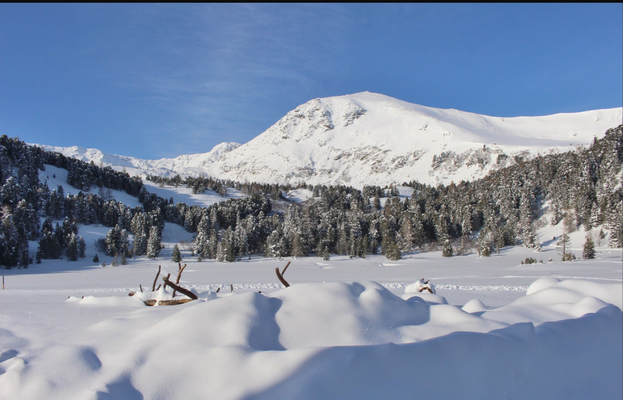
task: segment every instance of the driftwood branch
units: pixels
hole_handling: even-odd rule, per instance
[[[173,289],[187,296],[191,299],[193,300],[197,300],[198,298],[195,294],[188,290],[182,287],[177,285],[170,281],[168,276],[163,278],[164,283],[165,281],[165,285],[167,285]]]
[[[184,304],[188,302],[193,301],[193,299],[174,299],[172,300],[162,300],[158,301],[158,305],[160,306],[171,305],[175,305]]]
[[[158,306],[162,306],[175,305],[184,304],[188,302],[193,301],[193,299],[184,299],[164,300],[160,300],[158,301],[154,299],[149,299],[151,300],[146,300],[145,299],[144,304],[148,306],[154,306],[157,304]]]
[[[421,287],[419,291],[420,293],[426,290],[430,293],[433,294],[434,294],[430,287]],[[430,282],[430,279],[425,281],[423,277],[420,281],[426,285]]]
[[[178,263],[179,267],[179,269],[176,281],[176,285],[179,285],[180,280],[182,272],[186,268],[187,264],[184,264],[183,268],[181,265],[181,263]],[[175,298],[176,293],[175,289],[172,294],[172,297]]]
[[[281,283],[286,287],[288,287],[291,285],[284,279],[283,275],[287,269],[290,264],[290,262],[289,261],[283,270],[283,272],[280,272],[278,267],[276,267],[276,274]]]
[[[161,271],[161,265],[159,265],[157,274],[154,280],[152,287],[152,292],[155,291],[156,291],[156,284]]]

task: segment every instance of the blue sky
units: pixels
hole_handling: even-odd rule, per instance
[[[106,152],[155,159],[208,151],[222,141],[247,142],[268,128],[293,108],[314,98],[348,94],[368,90],[430,107],[449,108],[496,116],[543,115],[623,106],[623,4],[262,4],[258,5],[234,4],[95,4],[0,4],[0,133],[32,143],[99,148]]]

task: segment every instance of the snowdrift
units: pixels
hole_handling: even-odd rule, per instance
[[[30,349],[25,342],[8,330],[0,330],[0,399],[213,399],[338,399],[421,398],[454,399],[512,398],[621,399],[622,355],[622,285],[573,280],[540,279],[529,287],[529,294],[504,307],[488,310],[482,303],[456,307],[437,294],[407,292],[400,298],[377,283],[302,283],[268,294],[252,292],[221,297],[206,294],[199,300],[175,307],[140,307],[138,300],[114,301],[107,297],[70,298],[65,304],[74,307],[126,307],[127,313],[90,326],[75,345],[51,346],[41,349]]]

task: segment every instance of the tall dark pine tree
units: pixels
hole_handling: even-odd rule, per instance
[[[450,240],[446,239],[443,245],[442,256],[445,257],[452,257],[453,255],[453,251],[452,246],[450,242]]]
[[[594,242],[588,234],[583,248],[583,256],[581,256],[585,259],[594,259],[595,257],[595,246]]]
[[[149,229],[147,225],[145,213],[141,213],[139,212],[132,218],[130,226],[131,226],[131,230],[134,236],[133,247],[133,254],[138,256],[146,254],[147,250],[147,241],[148,237]]]
[[[5,206],[2,210],[0,229],[0,243],[1,247],[0,262],[4,265],[10,268],[20,265],[20,261],[23,261],[21,255],[21,251],[24,239],[20,237],[18,230],[15,226],[9,206]]]
[[[69,238],[66,250],[66,255],[68,260],[71,261],[77,261],[78,257],[78,241],[76,235],[72,232]]]
[[[176,263],[178,263],[182,261],[181,253],[179,248],[177,244],[175,244],[172,253],[172,261]]]
[[[159,255],[161,248],[161,239],[160,232],[157,226],[152,226],[150,229],[148,241],[147,246],[147,257],[151,259],[155,259]]]

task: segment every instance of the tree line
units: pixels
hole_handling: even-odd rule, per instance
[[[519,244],[532,248],[541,246],[536,233],[538,219],[547,207],[552,226],[567,218],[571,229],[602,226],[610,231],[610,245],[623,248],[623,188],[621,184],[621,164],[623,160],[622,126],[607,131],[604,138],[595,140],[590,146],[563,153],[524,158],[509,166],[501,168],[476,181],[433,186],[411,181],[402,184],[413,189],[411,197],[400,197],[397,186],[365,186],[361,190],[345,186],[306,185],[290,186],[222,181],[209,177],[164,178],[151,176],[147,179],[162,185],[185,185],[197,193],[210,189],[225,196],[228,186],[248,194],[247,198],[226,200],[207,207],[177,203],[148,192],[138,177],[26,145],[17,139],[0,137],[0,197],[2,201],[0,232],[0,263],[8,267],[29,265],[28,241],[39,240],[37,259],[56,258],[63,254],[70,260],[84,255],[76,224],[101,224],[112,229],[98,245],[107,255],[129,257],[142,254],[154,259],[158,255],[164,222],[175,223],[196,234],[192,249],[197,258],[234,261],[250,255],[262,255],[275,258],[313,256],[328,258],[335,254],[357,257],[380,253],[391,259],[399,259],[404,253],[441,249],[446,256],[464,253],[474,248],[484,257],[504,246]],[[67,169],[68,183],[82,191],[76,195],[65,195],[61,186],[51,190],[39,176],[47,164]],[[138,198],[141,207],[129,207],[104,195],[89,192],[94,187],[122,190]],[[297,188],[311,190],[312,198],[302,204],[288,203],[281,193]],[[44,226],[39,226],[39,218],[45,218]]]

